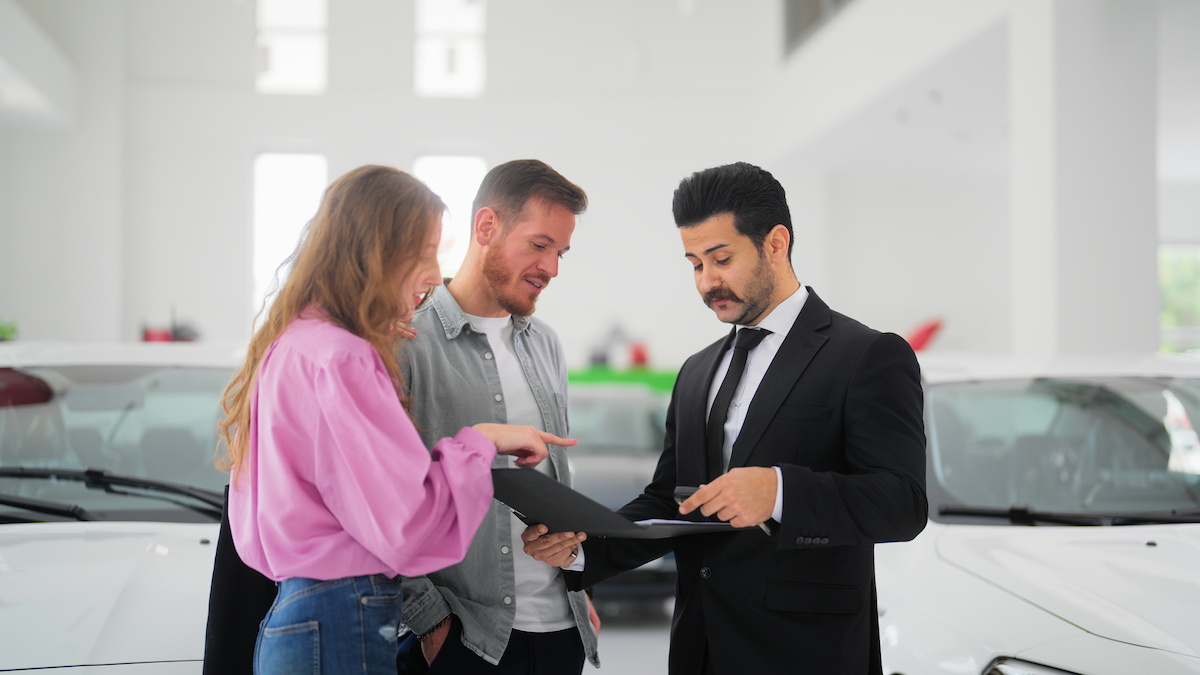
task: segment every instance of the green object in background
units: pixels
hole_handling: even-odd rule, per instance
[[[672,390],[678,371],[653,370],[644,368],[634,368],[618,370],[603,366],[593,366],[585,369],[569,371],[568,376],[570,385],[618,385],[641,386],[647,387],[656,392],[669,394]]]
[[[16,320],[10,320],[8,321],[0,321],[0,341],[16,340],[18,332]]]

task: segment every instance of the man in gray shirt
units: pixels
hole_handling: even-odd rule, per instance
[[[414,317],[411,326],[417,337],[407,342],[399,360],[405,383],[414,401],[410,411],[428,447],[448,431],[483,422],[530,425],[567,438],[567,374],[561,345],[552,328],[532,316],[539,295],[558,272],[559,259],[568,250],[577,215],[587,207],[586,193],[538,160],[517,160],[494,167],[484,178],[473,205],[474,217],[467,257],[455,277],[434,291]],[[402,673],[454,673],[556,674],[581,672],[585,657],[598,666],[594,615],[583,592],[568,592],[560,570],[525,555],[520,534],[526,528],[503,504],[494,501],[463,562],[424,577],[404,578],[403,621],[411,632],[403,641],[398,664]],[[565,484],[571,483],[565,449],[551,445],[550,460],[538,468]],[[509,457],[497,457],[495,467],[510,466]]]

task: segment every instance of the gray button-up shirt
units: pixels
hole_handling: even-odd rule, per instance
[[[484,422],[507,423],[507,416],[499,374],[487,336],[472,330],[469,320],[447,289],[439,286],[411,321],[419,336],[405,344],[399,362],[411,403],[410,411],[427,447],[467,426]],[[416,634],[423,634],[452,612],[463,623],[462,643],[491,664],[498,663],[508,643],[515,614],[516,591],[513,555],[525,555],[524,551],[511,549],[511,510],[494,500],[462,563],[422,577],[403,579],[403,623]],[[567,438],[567,373],[562,347],[554,331],[547,324],[531,317],[514,318],[514,341],[517,357],[539,407],[545,431]],[[587,600],[582,592],[568,592],[568,598],[588,659],[598,666],[597,637],[589,619]],[[566,451],[558,446],[550,446],[551,473],[562,483],[570,485]],[[508,466],[507,457],[498,456],[494,467]]]

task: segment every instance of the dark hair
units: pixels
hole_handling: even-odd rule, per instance
[[[790,263],[794,237],[790,214],[782,185],[766,170],[743,161],[696,172],[682,180],[674,193],[672,208],[677,227],[692,227],[718,215],[728,213],[733,215],[735,227],[739,233],[750,238],[760,250],[767,235],[776,225],[783,224],[789,233],[788,259]]]
[[[510,161],[496,166],[488,172],[481,183],[473,204],[472,215],[484,207],[489,207],[496,211],[502,221],[507,225],[518,222],[523,218],[526,205],[531,198],[539,198],[551,204],[560,206],[577,215],[586,210],[588,202],[586,193],[578,186],[568,180],[544,162],[532,159]]]

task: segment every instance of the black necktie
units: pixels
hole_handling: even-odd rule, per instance
[[[760,329],[742,328],[737,331],[730,365],[709,413],[706,431],[708,481],[710,482],[724,472],[723,444],[725,436],[724,427],[733,397],[744,371],[749,351],[755,348],[770,331]]]

